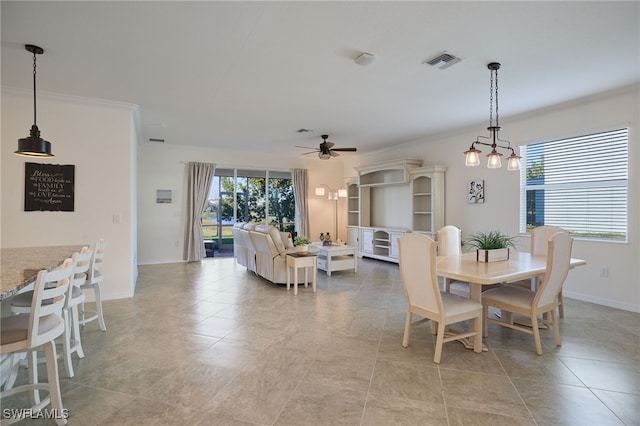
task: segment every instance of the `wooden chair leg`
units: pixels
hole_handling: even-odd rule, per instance
[[[95,288],[95,297],[96,309],[100,328],[102,331],[106,331],[106,326],[104,321],[102,305],[101,294],[100,284],[98,284]]]
[[[38,354],[35,349],[27,354],[29,384],[33,385],[38,383]],[[41,402],[40,395],[40,390],[33,388],[30,395],[32,405],[35,406]]]
[[[71,326],[70,313],[69,309],[64,309],[63,314],[65,330],[63,336],[63,354],[66,372],[68,378],[74,378],[74,373],[71,361]]]
[[[473,326],[476,333],[474,337],[474,352],[478,353],[482,353],[482,345],[483,323],[485,322],[482,315],[475,319],[471,320]]]
[[[80,330],[79,325],[79,318],[78,305],[72,306],[71,314],[72,330],[72,334],[76,349],[75,350],[79,358],[84,358],[84,354],[81,342]]]
[[[46,360],[48,380],[50,400],[52,409],[56,410],[57,414],[60,418],[56,418],[56,423],[61,426],[67,424],[66,418],[62,418],[64,412],[61,395],[58,372],[57,359],[55,343],[52,340],[45,345]]]
[[[534,340],[537,355],[542,355],[542,350],[540,336],[538,321],[537,315],[531,315],[531,323]]]
[[[434,363],[438,364],[440,363],[441,355],[443,347],[444,339],[445,326],[444,321],[438,322],[438,327],[436,340],[436,344],[434,358]]]
[[[551,311],[551,315],[553,324],[552,324],[554,331],[554,335],[556,346],[561,346],[561,343],[562,345],[560,333],[558,319],[555,308]]]
[[[558,308],[559,316],[560,318],[564,318],[564,305],[563,300],[562,289],[561,289],[558,295]]]
[[[408,346],[410,334],[411,323],[412,315],[410,310],[408,308],[406,315],[404,334],[403,339],[402,346],[406,348]]]

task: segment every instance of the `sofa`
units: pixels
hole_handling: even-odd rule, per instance
[[[292,236],[290,232],[282,232],[270,225],[247,223],[236,223],[233,228],[234,238],[234,251],[236,262],[244,266],[250,271],[274,283],[281,284],[286,283],[286,253],[294,251]]]

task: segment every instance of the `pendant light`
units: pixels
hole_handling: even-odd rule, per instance
[[[480,165],[480,159],[479,154],[482,152],[475,147],[476,144],[489,146],[493,149],[487,156],[487,167],[491,169],[501,168],[501,161],[502,153],[498,152],[496,148],[506,149],[511,151],[511,155],[507,158],[508,162],[507,170],[512,171],[516,171],[520,169],[520,156],[516,155],[514,149],[510,146],[510,142],[499,139],[498,134],[501,129],[499,122],[498,97],[498,74],[501,64],[496,62],[490,62],[487,66],[491,73],[490,86],[490,120],[488,129],[490,137],[480,136],[472,143],[470,149],[464,152],[465,156],[465,165],[468,167],[474,167]],[[491,143],[480,142],[478,138],[490,139]],[[494,103],[495,105],[495,124],[493,119]],[[508,145],[498,145],[498,142],[503,142]]]
[[[25,49],[33,54],[33,86],[34,120],[28,137],[19,139],[18,142],[18,150],[13,153],[18,155],[32,157],[55,157],[51,152],[51,143],[40,137],[40,132],[36,123],[37,114],[36,113],[36,54],[44,54],[44,50],[40,47],[30,44],[25,45]]]

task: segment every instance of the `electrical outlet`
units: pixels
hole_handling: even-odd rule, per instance
[[[609,271],[608,267],[604,266],[601,266],[600,269],[600,277],[608,277],[609,273]]]

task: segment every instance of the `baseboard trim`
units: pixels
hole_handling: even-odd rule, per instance
[[[569,298],[601,305],[623,310],[638,313],[640,313],[640,306],[632,304],[627,303],[623,303],[609,299],[602,298],[585,295],[581,293],[569,292],[563,290],[563,295]]]

